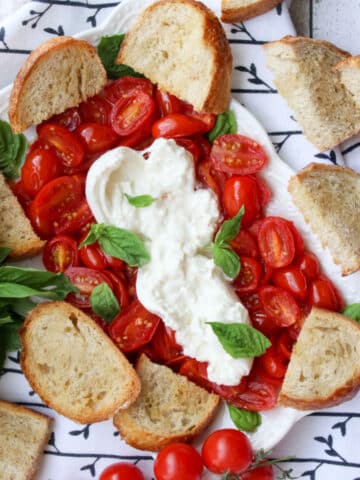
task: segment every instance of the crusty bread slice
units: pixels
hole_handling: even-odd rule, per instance
[[[335,263],[341,265],[343,275],[348,275],[360,269],[360,223],[359,219],[360,205],[360,174],[352,170],[340,166],[317,164],[313,163],[303,169],[290,179],[288,189],[292,196],[294,203],[302,213],[314,232],[320,239],[324,247],[328,247]]]
[[[221,0],[221,21],[229,23],[243,21],[257,16],[265,13],[273,8],[279,4],[283,0]]]
[[[11,248],[10,257],[17,259],[36,255],[42,248],[45,242],[38,237],[34,231],[29,220],[26,216],[16,197],[11,190],[0,171],[0,247],[4,247]]]
[[[44,449],[49,439],[51,431],[52,419],[46,416],[26,408],[4,401],[0,401],[0,480],[35,480],[36,474],[41,461]]]
[[[62,113],[68,108],[76,106],[90,97],[98,93],[105,84],[107,79],[106,72],[94,47],[86,41],[65,36],[61,36],[47,41],[34,50],[29,56],[18,73],[13,86],[9,106],[9,119],[14,132],[22,132],[32,125],[36,125],[56,114]]]
[[[219,403],[219,397],[197,386],[184,377],[175,373],[167,367],[153,363],[145,355],[141,355],[137,364],[136,369],[141,381],[141,392],[138,398],[128,409],[118,411],[114,417],[114,424],[125,441],[130,445],[136,448],[145,450],[156,451],[173,442],[185,442],[190,441],[206,426],[213,416]]]
[[[199,2],[192,0],[163,0],[153,4],[144,11],[127,34],[119,52],[117,63],[123,63],[129,65],[158,85],[160,89],[167,91],[194,106],[197,111],[212,113],[221,113],[225,111],[230,99],[232,64],[232,54],[223,27],[213,12]]]
[[[356,104],[359,109],[360,107],[360,56],[353,57],[349,57],[338,64],[334,67],[337,72],[339,72],[341,81],[346,88],[350,91]]]
[[[351,398],[360,389],[360,324],[340,314],[325,310],[313,308],[306,320],[293,350],[291,358],[279,396],[278,403],[282,405],[296,408],[302,410],[313,410],[333,406]]]
[[[140,383],[135,371],[125,357],[98,325],[89,317],[80,310],[65,302],[47,302],[39,305],[31,311],[20,332],[22,342],[21,365],[24,373],[34,391],[42,398],[44,402],[63,415],[81,423],[92,423],[110,418],[118,408],[125,408],[135,400],[140,390]]]
[[[315,39],[287,36],[282,39],[264,45],[267,64],[274,75],[274,82],[280,94],[285,98],[308,139],[321,150],[329,149],[354,135],[360,131],[360,111],[355,104],[352,94],[341,84],[339,71],[334,70],[335,65],[349,57],[348,53],[340,50],[331,43]]]

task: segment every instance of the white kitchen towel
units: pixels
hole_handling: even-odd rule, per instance
[[[271,75],[265,65],[262,47],[264,43],[295,32],[284,2],[268,13],[258,18],[225,26],[234,57],[233,93],[264,125],[281,157],[296,170],[313,161],[345,164],[360,169],[357,154],[360,144],[359,139],[353,139],[340,148],[320,154],[304,137],[299,126],[284,101],[277,93],[272,82]],[[97,478],[103,468],[113,462],[125,459],[136,463],[147,472],[147,479],[151,478],[153,455],[138,451],[125,446],[109,421],[94,425],[78,425],[54,413],[32,392],[19,367],[19,358],[17,354],[10,354],[0,380],[0,398],[32,407],[55,418],[54,432],[46,449],[45,461],[38,480],[83,480]],[[274,455],[297,457],[284,467],[294,469],[293,477],[315,480],[360,480],[360,460],[356,441],[359,437],[360,427],[360,400],[358,396],[353,401],[331,410],[318,412],[300,421],[274,451]],[[45,40],[57,35],[70,35],[98,25],[109,16],[120,2],[97,0],[42,0],[28,3],[4,22],[0,21],[0,88],[13,81],[17,71],[30,51]]]

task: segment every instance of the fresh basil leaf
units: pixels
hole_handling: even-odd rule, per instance
[[[121,45],[125,37],[125,34],[116,34],[114,35],[101,37],[100,43],[97,48],[98,53],[101,60],[107,73],[109,78],[116,79],[125,76],[143,77],[143,75],[136,72],[130,67],[126,65],[122,64],[115,64],[116,59]]]
[[[233,279],[239,275],[241,267],[240,260],[238,256],[235,251],[230,248],[227,244],[219,245],[215,243],[212,248],[212,254],[215,265],[216,265],[222,269],[226,276]]]
[[[153,204],[153,203],[158,199],[149,195],[144,194],[146,195],[131,196],[125,193],[126,194],[124,194],[130,204],[136,208],[142,208],[147,207]]]
[[[17,350],[21,348],[21,341],[18,332],[22,325],[22,320],[18,320],[6,325],[1,326],[0,335],[5,341],[5,345],[6,351],[13,351]]]
[[[10,248],[6,248],[0,247],[0,265],[4,262],[11,250]]]
[[[360,323],[360,303],[356,303],[346,306],[342,313],[346,316],[351,318],[356,321]]]
[[[119,312],[120,313],[121,309],[117,300],[112,290],[107,283],[101,283],[94,288],[90,296],[90,300],[92,308],[96,315],[100,316],[102,318],[109,324]]]
[[[223,113],[218,115],[216,121],[215,125],[212,130],[208,134],[208,139],[212,144],[216,138],[222,135],[232,133],[237,133],[237,124],[235,115],[232,111],[228,110]]]
[[[13,323],[14,320],[13,319],[10,313],[1,313],[0,316],[0,328],[3,325],[10,324],[8,323]],[[1,336],[1,332],[0,330],[0,334]]]
[[[13,302],[11,306],[11,310],[21,317],[26,317],[28,314],[37,304],[28,298],[19,298],[14,301]]]
[[[232,405],[228,404],[228,408],[230,416],[235,425],[239,430],[247,432],[255,432],[262,422],[261,416],[258,412],[241,409],[237,408]]]
[[[7,179],[14,179],[20,176],[20,169],[27,146],[27,140],[23,134],[14,134],[8,122],[0,120],[0,169]]]
[[[238,234],[240,230],[241,223],[245,210],[243,205],[235,216],[228,220],[224,221],[221,227],[217,233],[215,239],[215,244],[220,244],[224,242],[228,242],[234,239]]]
[[[247,324],[241,323],[231,323],[209,322],[213,330],[226,352],[234,358],[247,358],[260,356],[271,346],[271,342],[259,331]]]

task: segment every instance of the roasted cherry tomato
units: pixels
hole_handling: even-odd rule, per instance
[[[266,182],[256,175],[254,175],[255,180],[256,179],[258,187],[259,193],[260,202],[261,206],[266,206],[271,199],[272,195],[272,193],[269,187]]]
[[[75,167],[83,162],[85,153],[84,148],[81,142],[75,134],[70,132],[64,126],[48,123],[40,128],[39,136],[39,140],[55,148],[57,154],[61,159],[64,166],[69,167]]]
[[[27,212],[28,208],[31,203],[32,199],[27,193],[24,188],[23,182],[20,180],[21,181],[13,182],[9,182],[10,187],[12,191],[17,198],[24,211]]]
[[[171,138],[184,137],[206,132],[208,127],[201,121],[196,118],[180,113],[176,113],[174,114],[170,114],[157,120],[152,127],[152,134],[154,138],[161,138],[159,137]]]
[[[188,138],[177,138],[176,141],[177,145],[181,146],[191,153],[193,157],[194,165],[198,162],[200,155],[200,150],[197,144],[192,140]]]
[[[201,453],[204,464],[208,470],[214,473],[221,474],[225,473],[232,474],[240,474],[248,468],[252,462],[253,458],[253,453],[250,442],[246,435],[238,430],[232,429],[222,429],[214,432],[209,435],[203,444]]]
[[[146,480],[143,474],[139,468],[132,464],[126,463],[116,463],[111,465],[104,469],[99,478],[99,480]]]
[[[287,327],[301,320],[301,311],[293,297],[289,292],[281,288],[268,285],[260,288],[259,293],[259,297],[265,312],[279,327]]]
[[[162,321],[160,321],[156,330],[149,345],[147,351],[151,358],[155,361],[169,365],[178,362],[184,358],[183,351],[182,347],[176,342],[175,331],[166,326]]]
[[[335,287],[330,280],[324,277],[320,277],[310,282],[309,293],[309,301],[311,305],[317,307],[335,311],[340,311],[344,308],[344,303],[340,295]]]
[[[64,112],[60,114],[52,116],[47,123],[54,123],[60,125],[64,127],[71,132],[75,131],[80,124],[81,120],[80,114],[78,108],[74,107],[68,109]],[[41,126],[39,126],[39,130],[41,130]]]
[[[288,291],[297,299],[301,300],[305,300],[308,292],[307,287],[307,283],[306,279],[299,266],[295,265],[291,265],[274,271],[272,275],[272,280],[275,285],[284,289]]]
[[[199,135],[192,136],[192,138],[196,143],[199,149],[200,153],[199,161],[210,161],[211,147],[211,145],[209,141],[204,136],[199,134]],[[225,177],[224,175],[221,176]]]
[[[267,315],[262,307],[260,309],[254,310],[250,310],[249,313],[251,319],[254,327],[260,331],[266,336],[273,334],[279,330],[279,326]]]
[[[294,236],[291,227],[287,221],[279,217],[266,217],[261,222],[258,234],[258,242],[260,254],[267,265],[273,268],[279,268],[284,267],[290,264],[294,258],[295,254],[295,245]]]
[[[235,279],[233,283],[234,288],[236,292],[240,294],[251,293],[256,291],[260,283],[262,272],[262,266],[258,261],[253,258],[244,256],[240,256],[240,260],[241,268],[239,275]]]
[[[107,270],[102,272],[104,274],[109,278],[113,286],[113,291],[122,309],[128,306],[129,304],[129,297],[128,292],[123,280],[117,275],[113,272]]]
[[[181,479],[192,480],[200,480],[202,475],[203,467],[201,457],[193,446],[183,443],[174,443],[167,446],[158,453],[154,463],[154,472],[156,480],[177,480]]]
[[[62,174],[62,166],[60,161],[52,148],[38,148],[29,152],[26,157],[24,164],[21,170],[21,178],[23,187],[25,191],[30,197],[34,197],[45,184]]]
[[[91,153],[98,153],[103,152],[114,147],[119,139],[119,137],[110,126],[101,124],[93,123],[83,123],[77,128],[76,132],[82,140],[85,146],[86,152]]]
[[[152,97],[147,93],[141,90],[138,90],[133,92],[133,93],[119,99],[113,107],[111,114],[111,123],[112,127],[117,134],[121,136],[126,136],[132,134],[136,131],[143,128],[153,117],[155,113],[155,103]]]
[[[266,466],[261,466],[248,471],[242,474],[241,479],[244,480],[274,480],[275,477],[272,465],[264,465]]]
[[[289,361],[291,356],[293,346],[296,341],[298,334],[298,333],[294,328],[290,327],[291,328],[285,328],[283,332],[281,334],[277,341],[276,348],[279,353],[285,358]]]
[[[155,94],[156,101],[160,111],[161,116],[163,117],[170,114],[179,113],[183,113],[185,109],[185,103],[179,99],[177,97],[166,92],[165,91],[157,90]]]
[[[270,377],[274,377],[278,379],[283,379],[285,375],[287,368],[288,363],[288,359],[278,352],[273,345],[266,350],[266,352],[262,356],[257,359],[261,367]]]
[[[211,189],[218,196],[219,200],[221,199],[224,185],[225,185],[226,178],[222,172],[216,172],[212,167],[211,163],[208,158],[208,160],[204,160],[197,163],[196,169],[197,177],[201,184]]]
[[[267,159],[265,152],[259,144],[248,137],[236,134],[228,134],[217,137],[213,144],[211,152],[211,159],[216,169],[229,173],[237,175],[250,175],[262,169]]]
[[[77,242],[69,236],[61,234],[54,237],[46,243],[43,253],[43,264],[48,271],[55,272],[64,272],[67,268],[77,266],[78,264],[78,251]]]
[[[153,86],[149,80],[144,78],[139,78],[131,76],[124,76],[112,82],[105,86],[103,95],[106,100],[112,104],[115,104],[120,99],[126,96],[131,95],[135,92],[140,90],[143,91],[152,97],[153,91]]]
[[[189,104],[185,104],[185,113],[189,116],[196,119],[200,120],[205,126],[206,129],[205,132],[206,133],[210,131],[214,128],[216,121],[216,115],[211,113],[210,114],[197,112],[194,110],[193,106]]]
[[[95,96],[80,104],[79,108],[82,121],[86,123],[92,123],[94,122],[100,124],[108,124],[110,119],[111,108],[111,104],[104,99],[99,96]]]
[[[255,258],[259,256],[259,253],[256,241],[250,233],[244,229],[240,229],[238,235],[229,243],[239,256],[244,256],[251,257]]]
[[[242,226],[247,227],[260,215],[261,207],[258,186],[256,180],[250,176],[233,176],[226,180],[223,197],[224,207],[231,218],[236,215],[242,206],[246,209],[242,220]]]
[[[143,307],[140,302],[136,300],[120,313],[112,322],[109,326],[109,334],[110,336],[123,352],[130,352],[139,348],[149,342],[152,338],[158,325],[160,318],[152,314]]]
[[[81,264],[86,267],[98,270],[104,270],[108,266],[106,258],[101,248],[97,241],[95,243],[81,247],[79,250],[79,256]]]
[[[69,278],[70,282],[78,288],[78,293],[69,293],[66,298],[67,301],[80,308],[91,308],[90,296],[94,288],[98,285],[105,283],[112,289],[112,284],[106,275],[96,270],[84,267],[69,267],[64,273]]]
[[[305,251],[299,262],[300,269],[308,280],[313,280],[316,278],[320,275],[320,267],[319,262],[317,258],[313,253],[306,251]]]
[[[269,382],[264,381],[252,380],[250,375],[248,382],[246,391],[235,397],[230,400],[230,403],[239,408],[254,411],[268,410],[273,408],[276,406],[277,398],[277,392],[275,387]]]

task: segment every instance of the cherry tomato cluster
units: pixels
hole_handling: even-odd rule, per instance
[[[215,126],[216,115],[196,113],[192,107],[173,96],[157,89],[145,78],[124,77],[108,84],[99,95],[46,121],[37,128],[38,138],[31,146],[22,169],[21,180],[12,187],[24,207],[37,233],[47,241],[42,260],[46,268],[54,272],[64,272],[78,288],[79,293],[69,295],[67,300],[88,313],[100,324],[122,351],[132,358],[143,351],[154,361],[168,365],[238,407],[253,410],[271,409],[276,403],[277,393],[284,377],[294,343],[306,314],[313,305],[339,311],[344,305],[334,285],[321,272],[317,258],[305,249],[303,240],[293,223],[280,217],[264,217],[264,208],[271,197],[271,192],[259,173],[268,160],[261,146],[250,138],[235,134],[221,135],[211,144],[204,135]],[[207,379],[207,364],[184,356],[182,347],[177,344],[174,332],[165,326],[161,319],[146,310],[136,298],[136,269],[127,266],[120,260],[105,254],[97,243],[79,249],[79,244],[85,237],[94,218],[85,198],[86,173],[91,165],[104,151],[119,145],[140,149],[146,148],[158,137],[172,138],[192,154],[199,188],[206,187],[213,190],[218,198],[223,220],[232,217],[244,206],[245,211],[240,232],[230,244],[242,261],[240,274],[233,282],[234,290],[248,309],[253,325],[271,339],[272,345],[265,354],[255,360],[251,373],[236,386],[217,385]],[[94,287],[105,282],[113,291],[123,310],[108,326],[91,312],[90,295]]]

